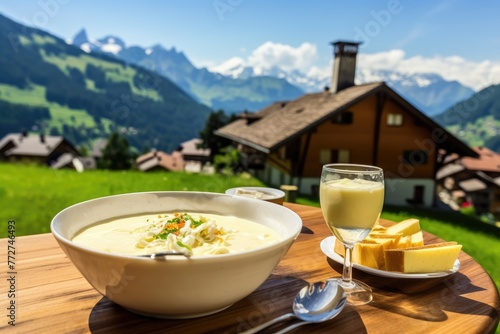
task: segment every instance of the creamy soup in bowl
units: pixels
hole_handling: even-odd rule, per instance
[[[76,204],[58,213],[51,222],[51,230],[56,240],[69,259],[82,275],[99,293],[132,312],[153,317],[168,318],[193,318],[221,311],[249,295],[265,281],[291,246],[301,231],[302,222],[299,216],[286,207],[260,200],[223,194],[221,193],[187,192],[154,192],[134,193],[104,197]],[[162,249],[170,243],[185,249],[190,248],[193,255],[188,257],[168,255],[157,258],[140,256]],[[177,227],[171,225],[176,213],[185,222]],[[182,229],[188,226],[196,228],[208,224],[192,233]]]
[[[78,233],[72,240],[77,244],[98,250],[115,254],[130,255],[141,255],[172,251],[180,252],[190,256],[198,256],[237,253],[256,249],[276,243],[282,239],[277,232],[266,226],[244,219],[232,216],[196,213],[181,213],[176,212],[167,214],[154,214],[125,217],[99,223],[89,227]]]

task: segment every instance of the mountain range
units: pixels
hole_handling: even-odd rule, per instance
[[[118,37],[109,35],[96,40],[90,40],[83,28],[70,42],[88,52],[99,52],[111,54],[127,62],[145,67],[169,78],[197,100],[215,109],[221,109],[229,113],[240,112],[244,109],[256,111],[278,100],[287,100],[296,98],[306,92],[315,92],[323,90],[329,83],[331,73],[320,73],[315,76],[305,74],[297,70],[286,71],[278,66],[267,68],[257,68],[249,66],[235,58],[226,65],[217,67],[218,72],[204,68],[197,68],[192,64],[184,53],[173,48],[167,49],[160,45],[155,45],[151,47],[127,46],[125,41]],[[475,92],[470,88],[462,85],[456,81],[448,81],[433,73],[411,75],[392,71],[381,71],[367,70],[356,72],[356,83],[383,81],[430,117],[442,112],[456,103],[470,97]]]
[[[77,146],[90,145],[98,138],[107,138],[112,131],[118,131],[127,135],[130,143],[139,150],[150,148],[156,148],[169,151],[177,148],[181,142],[198,137],[210,112],[209,108],[193,99],[169,79],[136,65],[126,63],[122,60],[100,53],[87,53],[44,31],[24,26],[0,15],[0,128],[0,138],[7,133],[26,130],[54,135],[63,135]]]
[[[228,113],[239,113],[245,109],[253,111],[261,109],[277,100],[288,100],[296,98],[304,93],[301,89],[291,84],[287,80],[271,76],[254,76],[250,78],[234,78],[211,72],[205,68],[197,68],[191,63],[183,52],[178,51],[174,48],[166,49],[160,45],[145,48],[138,46],[127,47],[123,40],[115,36],[108,36],[90,41],[84,28],[69,42],[87,52],[98,52],[111,54],[128,63],[135,64],[156,72],[170,79],[199,102],[204,104],[215,110],[221,109]]]
[[[461,84],[456,81],[448,81],[436,74],[432,73],[410,74],[393,71],[371,70],[362,70],[360,69],[356,71],[355,83],[359,84],[384,81],[393,89],[418,108],[429,116],[432,116],[442,112],[456,103],[466,99],[474,94],[474,90]],[[217,67],[221,74],[240,79],[250,78],[254,76],[258,73],[262,75],[273,76],[285,79],[291,83],[306,92],[315,92],[323,90],[325,86],[330,86],[331,72],[312,75],[306,75],[297,70],[285,71],[279,67],[263,68],[255,68],[233,59],[229,66],[221,66]]]

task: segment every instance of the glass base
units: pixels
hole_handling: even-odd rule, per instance
[[[358,280],[353,280],[349,283],[342,280],[342,278],[333,278],[328,280],[336,281],[339,285],[343,287],[344,291],[346,292],[347,302],[348,304],[356,306],[363,305],[367,304],[373,300],[372,289],[366,284]]]

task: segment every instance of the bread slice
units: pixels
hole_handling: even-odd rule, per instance
[[[385,250],[386,270],[407,273],[423,273],[438,272],[452,269],[462,247],[462,245],[456,244],[458,243],[453,241],[451,242],[445,242],[427,245],[426,246],[414,247],[403,249],[393,249]]]

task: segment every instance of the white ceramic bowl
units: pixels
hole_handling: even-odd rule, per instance
[[[238,194],[240,191],[242,197],[254,197],[253,193],[259,194],[263,194],[262,200],[282,205],[284,200],[285,194],[282,190],[266,187],[238,187],[234,188],[226,189],[225,193],[229,195],[240,195]],[[245,192],[249,192],[246,195]]]
[[[166,318],[191,318],[218,312],[249,295],[265,281],[300,233],[302,222],[299,216],[285,207],[263,201],[236,196],[214,193],[190,192],[148,192],[125,194],[95,199],[77,204],[63,210],[54,217],[51,223],[51,231],[62,249],[81,273],[96,290],[114,302],[133,312],[150,316]],[[235,216],[262,224],[275,230],[282,238],[281,242],[258,249],[241,253],[186,258],[177,256],[170,256],[163,260],[112,254],[91,249],[74,243],[70,240],[82,229],[101,221],[125,216],[155,213],[167,213],[176,211],[212,213]]]

